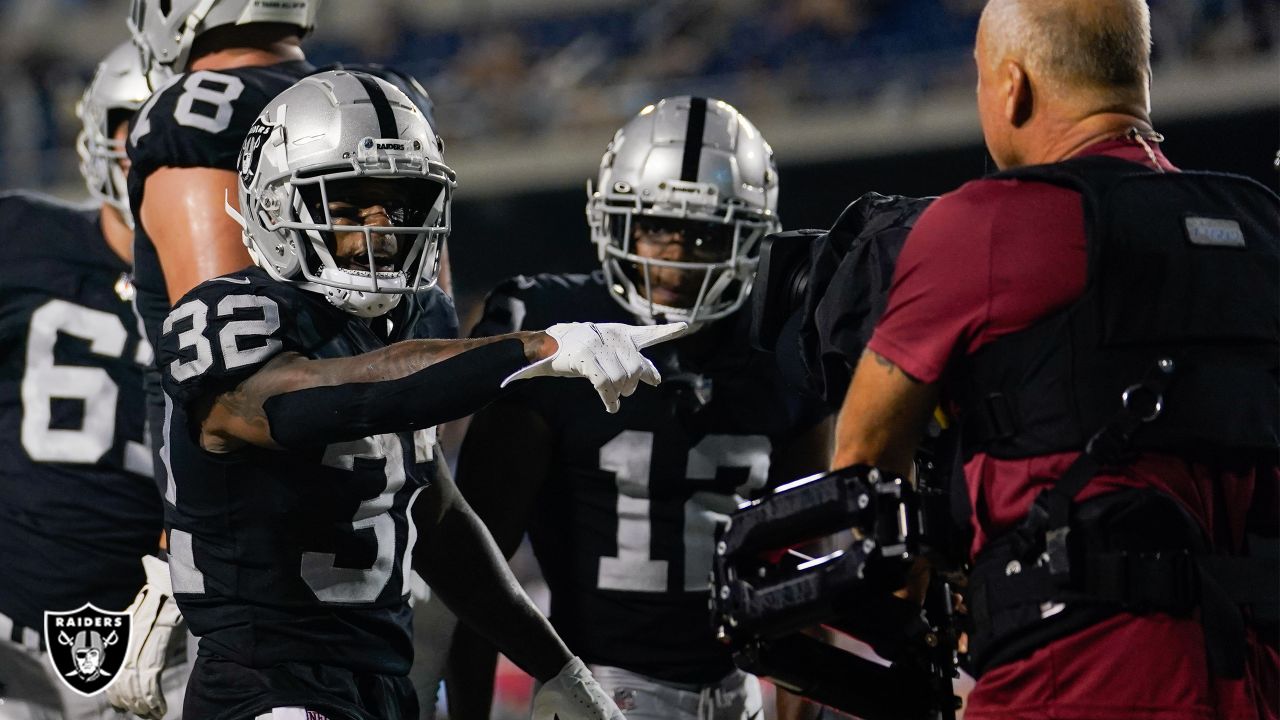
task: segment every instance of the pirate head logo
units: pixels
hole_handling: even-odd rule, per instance
[[[237,167],[242,186],[246,188],[251,187],[257,172],[258,162],[264,145],[268,137],[275,128],[275,126],[259,118],[254,121],[247,133],[238,158]]]
[[[44,634],[47,653],[51,663],[59,676],[68,687],[80,695],[89,696],[102,692],[109,685],[124,662],[131,639],[131,617],[128,612],[105,612],[89,603],[76,610],[67,612],[45,612]]]

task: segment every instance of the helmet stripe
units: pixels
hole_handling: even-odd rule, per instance
[[[359,80],[365,89],[376,113],[380,128],[380,138],[386,138],[399,139],[398,132],[393,110],[383,90],[372,76],[358,72],[351,72],[352,76]]]
[[[685,139],[681,176],[681,181],[696,181],[698,176],[707,110],[707,99],[700,97],[692,97],[690,106]]]

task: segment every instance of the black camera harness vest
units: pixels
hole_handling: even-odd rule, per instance
[[[978,556],[970,581],[970,661],[976,673],[1029,654],[1046,643],[1120,612],[1189,614],[1199,608],[1211,670],[1220,676],[1242,677],[1245,652],[1244,605],[1255,622],[1274,624],[1277,612],[1276,543],[1251,536],[1248,558],[1214,553],[1198,524],[1172,498],[1153,489],[1128,490],[1077,503],[1075,497],[1101,468],[1123,465],[1138,451],[1166,452],[1232,469],[1276,463],[1280,448],[1280,198],[1249,178],[1202,172],[1162,173],[1116,158],[1097,156],[1009,171],[993,177],[1057,184],[1082,194],[1087,242],[1087,284],[1082,298],[1065,310],[985,346],[966,360],[966,382],[958,397],[965,456],[980,452],[999,458],[1019,458],[1083,449],[1081,456],[1052,487],[1042,491],[1019,526],[990,543]]]

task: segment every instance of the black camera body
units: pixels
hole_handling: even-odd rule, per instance
[[[805,697],[872,720],[905,718],[936,720],[954,719],[958,703],[950,686],[958,664],[950,585],[939,569],[957,567],[967,545],[953,519],[960,516],[950,486],[958,455],[955,434],[934,423],[918,454],[915,485],[868,467],[849,468],[789,483],[736,512],[718,538],[713,575],[713,628],[743,669],[763,675]],[[757,276],[753,287],[751,341],[756,348],[772,353],[787,383],[822,397],[833,411],[841,406],[856,366],[886,305],[898,256],[912,227],[933,199],[867,193],[846,208],[829,231],[803,230],[773,234],[763,239]],[[866,641],[892,665],[885,667],[798,632],[817,623]],[[782,549],[821,533],[851,538],[851,529],[860,539],[821,559],[800,558]],[[894,596],[913,566],[927,557],[934,571],[924,606]]]
[[[753,322],[750,331],[751,344],[761,350],[774,353],[788,323],[798,329],[807,292],[812,262],[810,254],[816,243],[828,232],[824,230],[804,229],[767,235],[761,242],[759,265],[751,296]]]
[[[752,312],[751,340],[756,347],[776,354],[778,366],[789,383],[823,397],[832,409],[839,408],[857,362],[885,306],[897,258],[913,225],[933,199],[867,193],[846,208],[829,231],[802,230],[771,234],[762,241],[759,267],[751,298]]]

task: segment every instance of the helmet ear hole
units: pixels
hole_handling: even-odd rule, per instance
[[[282,208],[284,203],[281,200],[282,192],[278,189],[272,188],[262,192],[258,199],[260,209],[259,218],[266,224],[275,224],[280,222],[282,214]]]

